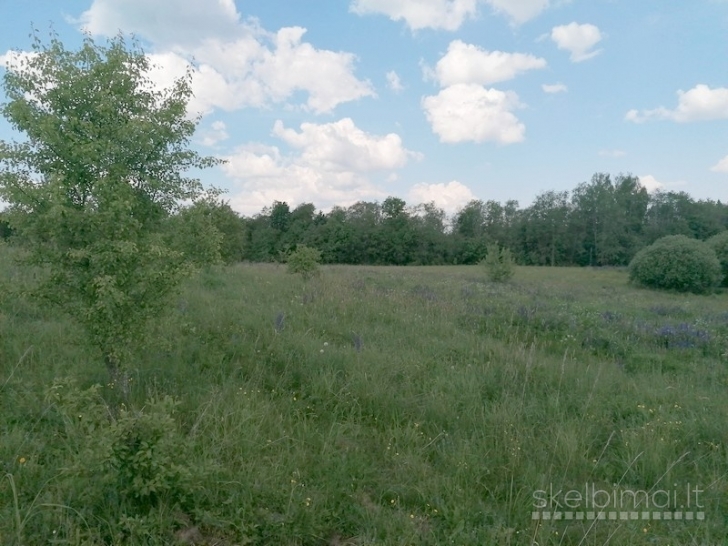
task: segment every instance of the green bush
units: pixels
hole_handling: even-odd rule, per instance
[[[488,245],[486,257],[482,262],[486,268],[489,280],[493,282],[504,282],[512,278],[515,273],[515,264],[511,253],[509,249],[505,248],[500,249],[497,244]]]
[[[708,245],[713,249],[718,259],[721,264],[723,277],[722,282],[722,286],[728,286],[728,231],[724,231],[707,240]]]
[[[651,245],[638,252],[629,265],[629,273],[630,281],[646,287],[683,292],[703,293],[712,291],[720,283],[722,276],[720,263],[713,249],[704,242],[681,235],[662,237]]]
[[[317,249],[305,246],[299,246],[296,250],[290,253],[287,258],[288,269],[288,273],[299,274],[306,280],[315,275],[319,274],[319,266],[321,259],[321,252]]]
[[[136,410],[123,406],[115,412],[103,401],[99,384],[82,391],[72,379],[55,381],[45,396],[60,426],[58,431],[59,445],[65,446],[70,457],[60,477],[67,501],[86,522],[99,522],[101,536],[106,532],[119,533],[134,543],[133,537],[165,532],[155,527],[161,515],[175,510],[186,512],[199,503],[199,492],[207,479],[211,467],[193,458],[193,442],[182,430],[175,416],[177,401],[168,396],[148,400],[142,409]],[[102,510],[111,508],[124,515],[113,529],[104,529]]]

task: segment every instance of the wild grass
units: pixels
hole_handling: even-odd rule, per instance
[[[653,292],[629,286],[623,270],[519,268],[511,283],[488,283],[481,267],[324,267],[321,276],[304,282],[275,265],[243,265],[206,271],[187,283],[167,315],[153,325],[151,339],[133,363],[130,401],[119,410],[99,357],[85,343],[81,331],[57,311],[41,308],[18,292],[23,276],[7,259],[8,249],[0,249],[0,406],[0,465],[0,544],[342,544],[685,545],[721,544],[728,535],[728,372],[728,320],[726,295],[697,296]],[[584,490],[585,484],[606,490],[677,490],[681,504],[686,486],[699,487],[704,521],[613,520],[553,521],[532,519],[537,490]]]

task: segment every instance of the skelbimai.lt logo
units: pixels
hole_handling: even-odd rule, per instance
[[[705,519],[704,507],[701,500],[701,494],[705,491],[696,485],[688,484],[680,486],[675,484],[669,489],[636,490],[619,488],[606,489],[593,483],[586,483],[581,489],[567,489],[550,484],[549,489],[534,490],[532,520],[657,520],[700,521]]]

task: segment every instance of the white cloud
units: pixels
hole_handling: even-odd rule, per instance
[[[228,157],[223,169],[227,176],[238,182],[241,191],[231,193],[231,206],[245,214],[255,214],[275,200],[281,200],[293,204],[312,202],[324,209],[334,205],[349,205],[364,199],[381,199],[387,196],[369,177],[372,172],[389,171],[403,167],[410,159],[416,159],[422,156],[404,148],[399,135],[391,134],[381,136],[369,134],[356,127],[351,119],[345,118],[336,122],[325,124],[302,123],[299,131],[285,128],[280,120],[274,124],[273,134],[297,151],[286,155],[276,146],[250,145],[241,147]],[[386,178],[391,179],[393,172]]]
[[[447,183],[428,184],[424,183],[413,185],[409,192],[409,199],[413,202],[420,204],[434,202],[436,206],[443,209],[446,213],[451,214],[455,213],[475,197],[472,191],[465,185],[455,180]]]
[[[4,54],[0,55],[0,66],[7,68],[20,65],[24,62],[38,55],[37,53],[28,51],[21,51],[9,50]]]
[[[513,79],[518,75],[529,70],[544,68],[547,64],[545,60],[529,54],[488,51],[473,45],[467,44],[459,40],[454,40],[449,45],[447,53],[439,60],[435,68],[436,78],[442,87],[463,83],[475,83],[486,85]]]
[[[404,21],[411,30],[415,31],[427,28],[455,31],[467,20],[478,16],[478,5],[483,3],[489,5],[495,13],[502,14],[509,18],[513,24],[521,24],[537,16],[553,3],[549,0],[352,0],[350,6],[351,11],[360,15],[371,14],[383,14],[395,21]]]
[[[487,3],[497,12],[502,13],[509,17],[513,23],[520,24],[532,19],[538,15],[550,5],[550,0],[487,0]]]
[[[717,164],[713,166],[710,170],[714,172],[723,173],[728,173],[728,156],[726,156],[720,160]]]
[[[413,31],[429,28],[453,31],[458,29],[466,19],[474,17],[477,12],[477,6],[478,0],[351,0],[350,10],[358,15],[373,14],[383,14],[395,21],[403,20]]]
[[[616,158],[625,156],[626,152],[622,150],[616,149],[603,149],[598,152],[598,156]]]
[[[230,191],[226,196],[235,210],[246,215],[255,215],[274,201],[284,201],[293,206],[306,202],[314,202],[318,208],[326,210],[335,205],[348,206],[360,200],[382,200],[387,194],[374,185],[369,179],[356,173],[335,171],[331,172],[322,171],[307,164],[299,159],[283,157],[277,147],[268,150],[252,149],[241,147],[232,156],[225,158],[229,161],[223,168],[227,175],[238,183],[238,189]]]
[[[657,180],[654,176],[650,175],[643,176],[639,176],[638,178],[641,185],[646,188],[649,193],[652,193],[656,191],[661,190],[665,188],[665,184]]]
[[[256,68],[256,73],[271,91],[274,99],[282,100],[298,90],[308,91],[309,96],[307,107],[318,113],[330,112],[339,104],[375,94],[370,84],[359,80],[351,73],[355,58],[354,54],[315,49],[310,43],[301,43],[301,39],[306,30],[300,27],[281,29],[276,36],[276,48],[274,52],[266,51],[263,62]]]
[[[190,109],[195,113],[207,114],[217,108],[230,111],[245,107],[263,107],[269,104],[287,102],[297,91],[305,91],[308,96],[303,108],[318,114],[331,112],[341,103],[375,95],[370,82],[358,80],[353,74],[354,55],[315,49],[312,45],[301,41],[306,29],[296,27],[282,29],[273,36],[273,47],[269,48],[251,37],[242,38],[234,42],[208,41],[190,53],[167,52],[149,55],[156,67],[151,76],[160,86],[169,86],[175,78],[183,76],[186,70],[191,70],[194,96],[190,102]],[[195,57],[197,62],[194,66],[188,58]]]
[[[454,143],[468,141],[480,142],[491,141],[507,144],[524,141],[525,135],[525,127],[511,111],[522,106],[515,93],[486,88],[475,84],[456,84],[441,91],[438,95],[425,97],[421,103],[434,132],[439,136],[441,142]]]
[[[703,84],[699,84],[687,91],[678,90],[678,106],[672,110],[661,107],[655,109],[639,111],[635,109],[631,110],[626,114],[625,119],[637,123],[654,120],[668,120],[683,123],[723,119],[728,119],[728,88],[723,87],[712,89],[708,86]]]
[[[330,112],[342,103],[376,95],[370,82],[360,80],[354,76],[355,54],[316,48],[302,39],[307,30],[300,27],[285,27],[274,33],[264,31],[255,20],[241,21],[233,0],[154,0],[94,0],[90,9],[81,15],[79,22],[93,34],[109,36],[116,35],[118,31],[133,32],[149,40],[157,46],[150,58],[160,66],[154,73],[154,80],[166,86],[192,68],[194,98],[191,102],[192,113],[208,113],[217,108],[232,110],[245,107],[263,107],[273,103],[285,103],[298,92],[306,92],[307,98],[302,107],[317,114]]]
[[[398,74],[394,71],[389,71],[386,75],[387,80],[389,88],[396,93],[400,93],[405,89]]]
[[[241,29],[239,25],[240,17],[233,0],[142,0],[93,0],[91,7],[80,16],[75,22],[94,35],[114,36],[121,31],[146,37],[159,45],[170,46],[178,46],[193,45],[209,38],[233,40],[240,35]]]
[[[189,116],[205,115],[210,113],[217,108],[229,111],[248,106],[264,106],[267,97],[259,84],[252,79],[240,80],[227,79],[224,75],[207,64],[201,64],[194,66],[182,55],[172,52],[149,54],[150,61],[152,66],[149,76],[153,83],[161,88],[169,88],[176,79],[183,77],[188,70],[191,75],[191,85],[193,93],[188,105]]]
[[[229,138],[226,126],[223,121],[214,121],[209,129],[205,129],[199,132],[202,138],[200,142],[203,146],[211,147]]]
[[[437,81],[443,89],[437,95],[424,97],[421,104],[434,133],[439,136],[441,142],[455,143],[467,141],[480,142],[491,141],[507,144],[523,141],[525,137],[525,127],[512,112],[522,106],[516,93],[485,87],[487,85],[512,79],[524,72],[545,67],[547,63],[544,59],[527,54],[485,50],[455,39],[449,45],[447,53],[440,59],[434,69],[421,62],[425,78]]]
[[[328,171],[352,171],[363,172],[401,168],[412,158],[421,158],[420,154],[405,149],[398,134],[392,133],[382,136],[371,135],[358,128],[350,118],[345,118],[336,122],[325,124],[302,123],[300,132],[290,129],[286,129],[280,120],[274,124],[273,134],[294,148],[302,150],[302,159],[307,163]]]
[[[589,24],[580,24],[573,22],[567,25],[558,26],[553,28],[551,34],[551,38],[556,44],[559,49],[570,52],[570,58],[572,62],[581,62],[589,59],[599,54],[602,50],[593,50],[592,48],[603,39],[601,32],[595,25]]]
[[[554,84],[544,84],[541,86],[543,91],[546,93],[553,94],[567,92],[568,90],[567,86],[561,83]]]

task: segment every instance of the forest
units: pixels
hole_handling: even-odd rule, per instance
[[[728,228],[728,204],[710,200],[694,200],[687,192],[661,191],[649,194],[635,176],[598,173],[571,191],[545,191],[538,195],[530,206],[523,208],[514,199],[505,202],[473,200],[451,217],[433,203],[410,206],[400,198],[390,197],[381,202],[358,202],[348,208],[335,207],[328,213],[317,211],[313,203],[304,203],[292,209],[286,202],[275,202],[254,217],[238,219],[228,205],[207,203],[202,205],[223,237],[223,258],[229,262],[243,261],[262,262],[279,261],[300,244],[320,249],[324,264],[408,265],[474,264],[482,260],[489,244],[496,243],[511,250],[520,265],[580,266],[622,266],[628,264],[637,251],[664,236],[680,234],[704,240]]]
[[[659,191],[649,195],[636,176],[598,173],[571,191],[545,191],[538,195],[530,206],[521,209],[517,201],[500,202],[473,200],[451,217],[432,203],[409,206],[400,198],[390,197],[382,202],[359,202],[347,208],[335,207],[328,213],[316,212],[313,204],[302,204],[292,210],[285,202],[275,202],[255,217],[244,219],[245,234],[240,244],[240,259],[258,262],[272,261],[301,244],[318,248],[325,263],[393,265],[477,264],[485,255],[487,245],[495,243],[510,249],[520,265],[581,266],[626,266],[636,252],[663,236],[680,234],[704,240],[728,228],[728,205],[712,200],[695,200],[686,192]]]
[[[712,200],[696,200],[684,191],[659,191],[649,194],[634,175],[595,173],[590,181],[581,183],[571,191],[545,191],[536,196],[532,204],[522,208],[515,199],[504,202],[473,200],[450,217],[433,203],[409,205],[399,197],[389,197],[380,203],[362,201],[348,207],[335,207],[327,213],[317,210],[313,203],[304,203],[292,208],[285,202],[276,201],[253,217],[241,217],[224,202],[209,200],[201,202],[169,219],[176,236],[189,235],[190,241],[179,241],[191,253],[194,249],[195,229],[185,229],[186,219],[203,214],[222,235],[221,254],[225,263],[284,261],[287,254],[301,245],[317,248],[322,253],[322,262],[331,264],[394,265],[464,265],[478,263],[485,257],[487,245],[495,243],[510,250],[519,265],[578,266],[626,266],[640,249],[667,235],[683,235],[703,241],[728,228],[728,204]],[[12,231],[0,212],[0,237],[10,238]]]

